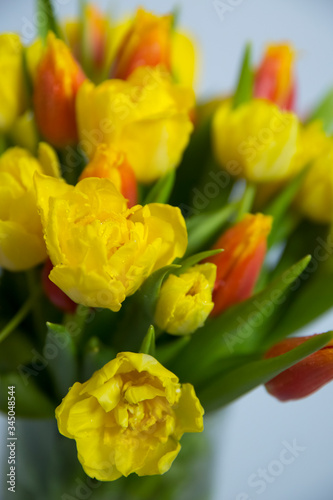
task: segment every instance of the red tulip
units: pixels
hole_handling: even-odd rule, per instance
[[[299,399],[307,396],[311,394],[333,379],[333,340],[326,345],[326,346],[302,360],[295,365],[281,373],[266,384],[267,391],[281,401],[285,401]],[[281,355],[289,351],[307,341],[311,337],[295,337],[284,340],[273,347],[266,353],[265,358],[271,358]]]

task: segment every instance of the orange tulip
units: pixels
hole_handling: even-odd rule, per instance
[[[270,45],[267,49],[264,58],[255,75],[255,80],[254,97],[268,99],[276,104],[282,109],[293,110],[295,106],[295,80],[293,70],[295,55],[291,47],[287,44],[281,45]]]
[[[281,401],[285,401],[299,399],[307,396],[311,394],[333,379],[333,340],[326,345],[326,346],[302,360],[295,365],[281,373],[266,384],[266,388],[269,393]],[[273,347],[266,353],[265,357],[270,358],[278,356],[283,354],[302,344],[312,337],[295,337],[284,340]]]
[[[128,207],[130,208],[138,203],[137,187],[137,181],[133,170],[127,161],[125,155],[101,143],[97,148],[96,152],[91,162],[86,167],[80,176],[80,180],[88,177],[109,178],[121,193],[128,201]]]
[[[171,39],[172,15],[158,17],[142,9],[138,9],[136,16],[119,49],[111,73],[113,78],[127,79],[136,68],[143,66],[155,67],[162,64],[169,72],[171,67]]]
[[[63,41],[56,38],[54,34],[50,32],[47,38],[47,46],[37,68],[34,87],[34,97],[33,95],[35,115],[38,126],[45,139],[54,146],[59,148],[76,143],[78,139],[75,110],[75,102],[77,91],[85,79],[85,76],[77,62],[74,59],[70,51]]]
[[[243,220],[225,232],[218,240],[212,249],[223,249],[223,252],[206,260],[213,263],[217,266],[217,275],[213,295],[214,308],[211,315],[215,316],[218,315],[232,305],[240,302],[250,297],[252,293],[258,277],[266,254],[267,246],[267,237],[270,231],[272,222],[272,217],[260,214],[247,214]]]

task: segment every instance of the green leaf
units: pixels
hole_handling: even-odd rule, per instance
[[[328,332],[313,337],[294,349],[278,357],[251,362],[217,378],[209,382],[206,387],[199,392],[198,396],[206,411],[214,410],[223,406],[238,398],[258,386],[266,383],[282,372],[323,347],[333,338],[333,332]]]
[[[150,326],[146,335],[143,341],[139,352],[144,354],[148,354],[152,356],[155,356],[155,330],[153,325],[150,325]]]
[[[6,136],[2,133],[0,133],[0,155],[2,155],[6,150],[8,146],[7,141],[7,140]]]
[[[288,210],[296,195],[309,169],[310,165],[307,165],[292,181],[288,183],[268,207],[265,208],[264,213],[273,217],[273,224],[271,232],[268,238],[268,247],[271,248],[276,243],[281,240],[281,230],[280,232],[281,225],[286,225],[285,218],[287,221],[292,218]],[[291,228],[294,227],[295,222],[292,220]]]
[[[179,275],[185,272],[190,268],[205,259],[221,253],[224,249],[217,249],[215,250],[210,250],[198,253],[182,261],[179,261],[180,268],[176,270],[171,274],[174,274]]]
[[[252,49],[250,44],[247,44],[244,54],[237,87],[235,94],[233,98],[233,108],[235,109],[240,105],[248,101],[252,98],[253,94],[253,85],[254,77],[252,67],[251,68]]]
[[[0,343],[4,341],[20,324],[30,312],[35,301],[38,295],[38,292],[36,292],[30,296],[13,317],[0,331]]]
[[[53,381],[56,392],[58,397],[62,398],[67,394],[68,390],[78,378],[77,356],[75,344],[72,337],[68,331],[64,326],[50,323],[47,323],[48,332],[46,338],[43,352],[48,361],[48,368]]]
[[[172,24],[171,28],[174,32],[177,28],[179,24],[179,19],[181,12],[181,8],[179,4],[177,5],[175,5],[171,13],[172,17]]]
[[[38,23],[38,33],[41,38],[45,41],[47,37],[48,32],[52,30],[58,38],[63,39],[63,35],[55,16],[53,7],[52,0],[36,0],[37,2],[36,7],[37,13],[39,16],[40,21]]]
[[[197,210],[193,208],[190,201],[193,195],[193,191],[201,179],[203,167],[207,163],[207,159],[211,157],[211,126],[212,118],[210,117],[199,123],[192,133],[188,147],[185,150],[181,163],[177,169],[175,186],[172,193],[170,204],[174,206],[179,206],[183,212],[187,216],[197,213]]]
[[[180,266],[174,264],[172,265],[166,266],[154,272],[144,283],[135,295],[134,297],[143,304],[144,309],[149,317],[153,318],[155,313],[156,305],[159,295],[160,291],[163,281],[168,274],[172,271],[180,268]]]
[[[45,394],[38,387],[31,376],[27,377],[25,374],[21,375],[22,372],[10,372],[12,373],[0,374],[0,410],[6,414],[8,411],[8,386],[15,386],[16,405],[15,410],[17,416],[25,417],[40,418],[54,417],[54,413],[55,407]]]
[[[90,40],[89,23],[86,14],[86,8],[87,4],[86,0],[80,0],[79,19],[80,45],[81,43],[81,64],[84,71],[87,76],[92,77],[92,61],[93,53],[92,55],[93,47]]]
[[[311,258],[307,256],[282,274],[279,278],[275,280],[262,291],[250,298],[228,309],[218,317],[210,319],[203,327],[193,334],[190,342],[182,359],[178,360],[177,373],[186,376],[190,375],[192,384],[202,378],[202,372],[208,377],[212,374],[212,366],[215,370],[216,364],[226,358],[238,355],[246,355],[264,349],[263,340],[273,326],[281,306],[285,301],[291,286],[307,266]]]
[[[175,170],[172,170],[163,177],[159,179],[153,187],[149,192],[143,204],[156,203],[164,203],[162,204],[168,203],[175,183],[176,175]]]
[[[183,336],[172,340],[161,346],[157,346],[156,353],[156,357],[160,363],[165,366],[175,357],[180,354],[180,353],[189,342],[191,337],[189,335]]]
[[[2,342],[0,350],[0,371],[2,372],[15,370],[17,366],[21,364],[24,365],[30,363],[33,356],[33,352],[32,351],[34,347],[30,341],[28,336],[16,330],[16,331]]]
[[[188,233],[188,245],[186,255],[187,256],[197,252],[206,246],[222,229],[236,210],[236,207],[233,203],[226,206],[215,211],[192,216],[192,217],[186,220],[186,222]]]
[[[315,109],[311,114],[307,121],[307,123],[311,122],[315,120],[322,120],[324,131],[329,135],[333,134],[333,89],[330,89]]]
[[[333,307],[333,277],[332,273],[326,272],[322,269],[320,272],[316,272],[303,286],[293,301],[288,307],[280,320],[269,337],[269,344],[271,345],[293,333],[310,323]]]
[[[251,183],[247,183],[245,190],[242,197],[240,201],[237,217],[236,222],[240,221],[243,219],[244,215],[250,212],[251,212],[256,193],[257,189],[256,185]]]

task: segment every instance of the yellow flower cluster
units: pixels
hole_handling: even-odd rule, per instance
[[[141,347],[141,351],[154,352],[156,339],[156,358],[178,347],[179,342],[164,335],[190,335],[203,326],[208,317],[207,367],[214,347],[214,317],[252,296],[265,259],[273,218],[260,214],[243,214],[250,209],[254,183],[261,186],[254,203],[266,200],[295,178],[281,206],[294,195],[293,186],[300,188],[292,205],[303,215],[317,222],[331,223],[333,219],[333,138],[327,136],[320,122],[304,125],[293,112],[295,89],[292,62],[294,53],[286,46],[271,47],[256,74],[254,87],[247,89],[253,98],[234,107],[242,99],[218,99],[203,107],[202,117],[196,114],[193,86],[195,67],[194,46],[187,36],[175,29],[173,15],[157,16],[140,9],[131,20],[115,26],[92,6],[85,5],[81,20],[66,25],[68,44],[51,31],[25,49],[16,34],[0,34],[0,267],[10,271],[24,271],[46,262],[38,270],[45,295],[58,308],[73,314],[79,304],[91,308],[104,308],[118,313],[127,297],[139,292],[122,310],[135,325],[134,310],[141,309],[134,334],[125,322],[106,311],[104,318],[114,319],[114,335],[108,340],[108,348],[121,350]],[[150,475],[166,473],[179,451],[183,433],[203,431],[203,409],[191,384],[180,384],[178,377],[146,353],[121,352],[83,384],[76,381],[55,411],[60,433],[76,441],[79,460],[88,476],[107,482],[129,474]],[[180,208],[162,203],[138,204],[138,200],[167,200],[175,180],[176,186],[170,198],[174,202],[182,188],[180,179],[168,174],[177,168],[197,122],[198,144],[203,145],[200,126],[206,113],[212,118],[211,135],[217,164],[237,179],[242,177],[251,184],[240,203],[222,207],[223,195],[217,210],[189,220],[190,241],[201,251],[223,223],[231,225],[217,240],[214,251],[191,256],[192,267],[181,260],[160,286],[160,281],[171,269],[161,269],[184,256],[188,243],[187,227]],[[10,332],[11,325],[23,318],[33,301],[29,300],[1,336],[2,341]],[[181,372],[181,364],[197,366],[190,356],[172,361],[175,372]],[[90,345],[88,328],[78,341],[80,357]],[[202,163],[202,172],[196,171],[194,178],[212,176]],[[106,335],[103,324],[96,340],[104,342]],[[142,337],[149,323],[153,323],[142,343]],[[144,281],[159,270],[145,288]],[[163,341],[154,336],[154,324]],[[271,241],[278,236],[274,224]],[[152,189],[145,186],[162,179]],[[202,187],[208,194],[211,182]],[[211,403],[209,390],[204,400]],[[186,165],[183,171],[188,173],[192,165]],[[69,157],[79,160],[72,166]],[[124,329],[125,345],[120,346]]]
[[[321,122],[313,122],[307,125],[302,125],[297,116],[290,112],[282,111],[272,102],[261,99],[253,99],[233,110],[230,100],[223,102],[218,108],[214,116],[212,130],[214,151],[219,164],[233,176],[243,177],[250,181],[260,185],[260,198],[264,199],[275,193],[304,168],[310,164],[311,166],[296,198],[295,205],[300,212],[307,217],[317,222],[328,223],[333,220],[333,172],[332,168],[333,140],[325,134]]]
[[[179,441],[185,432],[201,432],[203,428],[203,410],[191,384],[180,384],[178,378],[164,367],[155,359],[149,355],[123,352],[97,372],[84,384],[76,382],[55,412],[60,433],[69,438],[76,440],[78,457],[87,475],[102,481],[111,481],[135,472],[138,476],[164,474],[169,468],[181,449]]]

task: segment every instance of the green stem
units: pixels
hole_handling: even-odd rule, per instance
[[[0,343],[6,339],[9,335],[13,331],[15,330],[17,326],[21,323],[31,310],[34,302],[35,298],[34,296],[30,296],[20,309],[15,315],[0,332]]]
[[[26,272],[29,294],[33,300],[32,303],[32,311],[34,326],[37,333],[41,342],[44,343],[46,331],[45,327],[46,323],[44,319],[42,308],[40,303],[38,299],[41,292],[40,278],[37,278],[36,271],[35,269],[31,269]]]
[[[90,313],[91,309],[88,307],[79,304],[74,314],[64,314],[63,324],[65,327],[70,325],[69,331],[71,331],[74,326],[75,328],[75,332],[80,331],[75,336],[75,342],[78,343],[82,338],[84,331],[86,323],[87,318]]]
[[[240,202],[237,219],[236,218],[236,222],[238,222],[242,219],[245,214],[251,212],[256,193],[256,185],[251,183],[247,183],[244,193]]]
[[[0,154],[4,153],[7,147],[7,140],[4,134],[0,134]]]

